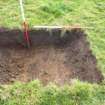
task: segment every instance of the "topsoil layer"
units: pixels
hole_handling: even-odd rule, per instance
[[[64,35],[65,36],[61,36],[61,30],[52,30],[52,35],[50,31],[50,35],[47,30],[36,30],[38,31],[32,30],[30,32],[30,36],[31,42],[32,44],[30,48],[28,49],[23,46],[24,44],[22,40],[22,34],[21,30],[14,30],[0,29],[0,82],[1,84],[5,84],[10,83],[16,81],[20,81],[25,82],[30,81],[35,79],[39,79],[40,80],[45,84],[49,82],[54,82],[60,84],[69,83],[72,77],[73,78],[77,78],[84,81],[95,82],[99,83],[103,78],[103,77],[100,72],[97,68],[96,62],[96,58],[93,55],[89,47],[89,44],[86,39],[86,36],[82,30],[80,29],[67,30]]]

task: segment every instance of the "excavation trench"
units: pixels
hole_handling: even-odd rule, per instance
[[[97,67],[97,64],[95,56],[91,52],[89,44],[87,40],[86,35],[81,29],[77,29],[67,30],[64,35],[63,37],[61,34],[61,30],[52,30],[52,33],[47,30],[30,30],[30,37],[32,45],[29,49],[23,47],[24,43],[23,42],[22,34],[21,30],[16,30],[2,29],[1,27],[0,32],[0,83],[2,84],[6,84],[11,83],[15,81],[19,81],[26,82],[36,79],[42,80],[41,81],[45,84],[46,84],[50,82],[54,82],[58,84],[70,83],[71,79],[75,78],[93,83],[94,82],[98,83],[102,81],[103,77],[100,71]]]

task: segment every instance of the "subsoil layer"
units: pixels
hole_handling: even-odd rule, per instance
[[[12,82],[17,81],[27,82],[32,80],[37,79],[41,80],[44,84],[46,84],[50,82],[54,82],[58,84],[70,83],[70,82],[72,78],[76,78],[84,81],[93,82],[91,83],[96,82],[98,83],[102,81],[103,77],[101,73],[97,68],[97,64],[96,59],[93,55],[89,47],[90,47],[86,37],[86,35],[81,29],[77,29],[67,30],[64,35],[65,36],[61,36],[61,30],[56,30],[56,29],[49,32],[48,30],[36,30],[38,31],[32,30],[30,31],[31,47],[29,48],[25,48],[24,45],[21,30],[13,30],[5,29],[1,28],[0,31],[0,83],[3,84],[7,84]]]

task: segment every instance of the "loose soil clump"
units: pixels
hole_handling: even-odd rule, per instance
[[[52,33],[47,30],[30,30],[30,37],[32,45],[29,49],[24,47],[24,45],[22,35],[23,34],[21,30],[16,30],[2,29],[1,27],[0,32],[0,83],[3,84],[12,83],[10,82],[18,81],[27,82],[32,80],[37,79],[41,80],[44,84],[46,84],[50,82],[54,82],[58,84],[70,83],[71,79],[75,78],[93,83],[94,82],[98,83],[102,81],[103,77],[101,73],[97,68],[97,64],[96,59],[92,53],[90,49],[90,46],[87,40],[86,35],[81,29],[77,29],[67,30],[64,35],[63,37],[61,34],[61,30],[52,30]]]

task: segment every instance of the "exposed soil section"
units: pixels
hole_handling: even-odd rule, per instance
[[[61,38],[61,30],[52,30],[52,34],[47,31],[43,30],[36,30],[38,31],[32,30],[30,32],[32,45],[30,49],[28,49],[22,46],[22,34],[21,30],[14,30],[0,29],[0,82],[1,84],[10,83],[18,80],[24,82],[30,81],[35,79],[39,79],[45,84],[49,82],[54,82],[60,84],[69,83],[72,77],[73,78],[77,78],[84,81],[95,82],[99,83],[103,78],[102,74],[100,72],[97,68],[96,62],[96,58],[93,56],[91,51],[89,47],[89,43],[87,42],[85,33],[80,29],[67,30],[65,34]]]

